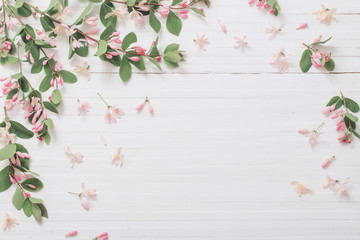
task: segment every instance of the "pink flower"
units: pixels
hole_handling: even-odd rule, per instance
[[[291,184],[296,186],[296,195],[297,193],[298,197],[300,197],[305,194],[307,194],[311,192],[308,186],[305,185],[299,182],[295,181],[292,182],[291,183]]]
[[[226,34],[227,33],[227,29],[223,22],[220,20],[218,20],[221,30]]]
[[[243,36],[243,38],[237,36],[233,37],[235,38],[235,43],[234,48],[242,48],[248,45],[248,43],[244,40],[246,40],[246,36]]]
[[[140,110],[143,109],[144,105],[145,107],[146,102],[145,102],[141,104],[136,107],[136,110]]]
[[[136,46],[134,47],[133,47],[136,52],[141,55],[144,56],[146,55],[146,49],[145,49],[140,46]]]
[[[137,6],[141,12],[142,11],[145,12],[150,11],[151,7],[148,5],[146,0],[143,0],[139,2]]]
[[[195,41],[194,39],[195,45],[198,45],[200,49],[204,50],[204,51],[206,50],[205,45],[208,44],[209,44],[208,37],[207,39],[205,34],[201,36],[200,37],[197,33],[197,38]]]
[[[287,58],[284,52],[284,48],[281,48],[278,52],[272,53],[272,57],[269,63],[275,67],[277,67],[279,72],[284,72],[288,70],[289,66],[287,60]]]
[[[162,8],[158,9],[157,12],[164,17],[167,17],[170,10],[169,6],[165,4],[162,4]]]
[[[17,105],[10,99],[7,100],[6,99],[4,105],[7,111],[9,111],[15,107],[13,106]]]
[[[303,23],[299,25],[296,29],[297,30],[303,29],[308,27],[308,24],[307,23]]]
[[[335,180],[329,176],[327,174],[326,179],[326,181],[324,185],[322,186],[325,188],[329,188],[333,189],[335,186],[337,182],[337,180]]]
[[[19,22],[16,18],[9,16],[7,20],[6,21],[6,26],[8,29],[9,30],[13,30],[18,24],[19,26]]]
[[[7,214],[5,215],[5,219],[2,225],[3,230],[6,231],[8,228],[9,230],[13,227],[18,224],[19,224],[17,220],[16,219],[11,217]]]
[[[326,116],[327,116],[335,110],[336,104],[331,105],[333,106],[326,106],[322,111],[322,113]]]
[[[330,9],[326,8],[323,4],[321,5],[322,9],[314,11],[314,12],[312,13],[316,15],[318,20],[323,23],[328,24],[330,24],[333,19],[333,13],[338,9]]]
[[[77,235],[78,233],[78,231],[76,230],[72,230],[74,231],[71,231],[66,234],[65,233],[65,237],[72,237]]]
[[[99,17],[91,17],[87,18],[84,22],[89,25],[92,26],[97,26],[96,20],[97,22],[98,18]]]
[[[86,42],[85,38],[84,40],[83,38],[78,40],[73,37],[72,48],[72,49],[74,52],[76,48],[80,48],[85,46],[84,45],[82,42]]]
[[[96,240],[107,240],[108,238],[108,234],[109,233],[105,232],[103,233],[102,233],[95,238],[93,239]]]
[[[112,160],[112,164],[118,166],[118,164],[121,168],[123,164],[121,156],[121,152],[122,148],[120,146],[117,150],[116,154],[113,156]]]
[[[284,26],[284,24],[282,24],[278,27],[277,28],[274,24],[270,23],[266,26],[265,31],[266,33],[270,33],[269,40],[271,40],[281,31]]]
[[[136,25],[140,24],[144,22],[143,18],[143,14],[141,12],[137,11],[133,8],[132,12],[130,12],[130,19],[134,21]]]
[[[347,195],[348,193],[348,189],[347,184],[349,183],[350,179],[351,178],[348,178],[343,182],[338,181],[337,183],[337,187],[336,192],[340,192],[343,195]]]
[[[317,141],[318,141],[318,137],[322,134],[322,132],[318,132],[321,127],[322,127],[324,123],[322,123],[318,128],[314,130],[304,129],[299,129],[298,132],[300,134],[302,134],[306,136],[307,137],[309,137],[309,142],[311,146],[314,146]]]
[[[82,186],[83,192],[83,196],[87,197],[88,198],[96,198],[97,194],[96,193],[96,189],[94,189],[86,188],[85,184],[83,182]]]
[[[186,10],[182,10],[178,11],[178,16],[181,18],[187,18],[188,16],[188,11]]]
[[[115,105],[111,107],[111,111],[112,110],[115,117],[120,119],[125,113],[124,114],[123,108],[122,110],[119,106]]]
[[[68,158],[70,158],[70,166],[73,167],[74,167],[74,164],[77,163],[79,164],[83,162],[84,155],[78,152],[74,153],[72,153],[69,147],[66,150],[65,148],[65,153]]]
[[[89,210],[89,203],[87,198],[81,196],[79,197],[80,199],[81,204],[85,210]]]
[[[31,196],[29,192],[23,191],[23,195],[25,199],[27,199]]]
[[[109,124],[115,123],[116,121],[113,113],[109,107],[105,112],[105,122]]]
[[[148,111],[151,113],[153,113],[153,109],[152,105],[151,105],[149,100],[147,96],[145,100],[142,104],[141,104],[136,107],[136,111],[137,109],[138,111],[143,109],[143,108],[147,103],[148,107]]]
[[[78,106],[77,111],[80,116],[82,112],[83,113],[89,112],[89,111],[91,108],[90,104],[86,102],[80,102],[80,100],[78,100]]]
[[[320,35],[314,39],[313,42],[314,43],[316,43],[320,41],[322,37],[322,35]]]
[[[58,11],[53,17],[57,20],[62,21],[60,22],[64,21],[64,19],[71,15],[73,11],[72,10],[70,6],[68,6],[64,8],[63,7],[61,3],[59,3]]]
[[[322,167],[323,169],[327,167],[331,162],[335,160],[335,156],[332,156],[327,159],[322,163]]]

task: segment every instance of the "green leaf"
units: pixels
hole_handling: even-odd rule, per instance
[[[164,53],[177,51],[179,49],[180,45],[175,43],[174,43],[167,45],[167,46],[164,51]]]
[[[324,44],[333,38],[331,37],[323,41],[316,42],[311,44],[311,45],[309,46],[314,45]]]
[[[359,112],[360,108],[358,104],[359,103],[357,103],[351,99],[347,98],[345,98],[345,103],[347,108],[354,113],[355,113]]]
[[[40,22],[42,26],[46,33],[47,32],[51,32],[49,36],[54,36],[55,38],[56,34],[52,31],[55,27],[55,24],[49,19],[46,17],[40,17]]]
[[[37,198],[31,197],[29,197],[29,200],[34,204],[38,204],[43,203],[43,200]]]
[[[22,209],[24,204],[25,199],[21,190],[19,187],[17,187],[12,199],[12,202],[15,208],[18,210]]]
[[[152,58],[149,58],[149,61],[155,65],[161,72],[162,70],[161,65],[158,63],[160,62],[158,62]]]
[[[136,1],[137,0],[127,0],[127,6],[131,7],[135,5]]]
[[[47,145],[49,145],[51,140],[51,137],[49,133],[47,132],[44,136],[44,140]]]
[[[28,139],[33,137],[34,133],[26,128],[21,124],[15,121],[11,120],[9,122],[11,123],[10,132],[15,134],[18,137],[24,139]]]
[[[346,116],[345,115],[344,120],[345,124],[347,128],[348,129],[352,128],[350,129],[354,130],[356,129],[356,123],[352,121]]]
[[[9,144],[5,146],[1,149],[0,150],[0,160],[5,160],[10,158],[13,157],[16,151],[16,145],[14,144]]]
[[[166,23],[167,28],[169,32],[177,36],[179,36],[182,26],[182,22],[179,17],[177,17],[175,13],[171,11],[169,11],[168,17]]]
[[[350,113],[346,113],[345,116],[351,120],[352,122],[356,123],[358,121],[358,117],[355,116]]]
[[[116,28],[115,30],[114,26],[111,25],[109,26],[101,33],[100,38],[102,40],[107,40],[112,33],[116,31]]]
[[[19,8],[23,6],[24,2],[24,0],[16,0],[16,2],[14,6],[15,8]]]
[[[32,214],[32,204],[29,199],[25,199],[23,207],[24,214],[28,217],[30,217]]]
[[[50,75],[46,75],[40,84],[39,89],[40,92],[46,92],[51,86],[51,82],[52,76]]]
[[[360,138],[360,134],[355,131],[352,131],[352,132],[356,137]]]
[[[11,167],[7,166],[1,170],[0,173],[0,192],[3,192],[10,188],[10,187],[12,184],[9,177],[10,172],[9,168]]]
[[[48,110],[58,114],[59,113],[57,109],[52,103],[45,101],[43,103],[46,109],[48,109]]]
[[[335,63],[331,57],[329,60],[329,61],[324,64],[324,67],[329,71],[333,71],[335,67]]]
[[[19,58],[11,56],[8,56],[7,59],[7,63],[12,64],[13,64],[17,62],[18,62]]]
[[[32,212],[35,219],[39,222],[41,221],[41,217],[42,213],[40,207],[36,204],[32,204]]]
[[[31,68],[31,73],[34,74],[39,73],[41,72],[43,67],[43,63],[46,58],[47,57],[42,57],[44,58],[41,58],[34,63]]]
[[[39,179],[35,178],[29,178],[27,179],[21,183],[21,185],[24,189],[32,192],[36,192],[41,190],[44,186],[42,182]],[[29,187],[28,184],[33,185],[37,188],[34,189]]]
[[[104,40],[100,40],[99,43],[97,51],[95,54],[95,56],[99,56],[104,54],[107,50],[107,42]]]
[[[168,52],[164,54],[164,59],[170,62],[174,62],[176,63],[180,61],[182,60],[180,59],[182,59],[180,55],[174,52]]]
[[[41,216],[47,218],[48,218],[48,215],[46,207],[42,204],[36,204],[40,207],[41,211]]]
[[[161,28],[161,24],[160,22],[155,15],[153,10],[151,8],[149,15],[149,22],[150,26],[154,29],[155,32],[159,33],[159,32]]]
[[[303,73],[304,71],[304,73],[308,72],[312,65],[311,58],[311,54],[313,53],[309,50],[307,49],[303,52],[300,62],[300,67]]]
[[[131,32],[125,36],[122,42],[121,48],[124,50],[125,50],[133,43],[137,42],[137,37],[135,33]]]
[[[25,77],[21,77],[23,78],[18,79],[19,84],[21,89],[24,93],[29,91],[29,85],[27,79]]]
[[[29,17],[32,13],[31,8],[26,5],[24,5],[20,7],[16,10],[18,14],[19,15],[25,17]]]
[[[341,98],[339,96],[335,96],[332,98],[331,99],[326,106],[331,106],[339,101],[341,101]]]
[[[111,17],[105,18],[105,16],[109,13],[111,13],[114,8],[115,10],[115,6],[109,1],[104,1],[106,2],[103,2],[100,8],[100,19],[104,26],[108,27],[109,26],[114,26],[112,27],[116,28],[117,21],[117,17],[114,15],[109,16]]]
[[[77,82],[77,78],[76,75],[68,71],[64,70],[61,70],[57,72],[61,75],[62,79],[63,77],[64,82],[69,83],[73,83]]]
[[[17,73],[10,76],[15,79],[19,79],[25,76],[21,73]]]
[[[195,12],[195,13],[200,15],[204,17],[205,17],[204,11],[201,10],[197,8],[190,8],[191,10]]]
[[[119,74],[123,82],[127,82],[130,78],[132,73],[131,66],[129,60],[124,56],[121,63],[119,71]]]
[[[54,127],[54,126],[53,122],[51,118],[48,118],[44,120],[44,122],[47,126],[48,128],[53,129]]]
[[[91,2],[89,2],[87,6],[80,15],[74,23],[73,25],[78,25],[82,23],[83,21],[83,20],[90,11],[92,7],[93,3]]]
[[[173,0],[172,4],[170,5],[172,6],[176,5],[182,2],[184,0]]]
[[[62,100],[62,96],[60,91],[57,89],[55,89],[52,93],[51,97],[51,101],[55,104],[59,104]]]

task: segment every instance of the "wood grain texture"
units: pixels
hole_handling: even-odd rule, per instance
[[[315,240],[347,240],[360,238],[360,184],[359,141],[344,146],[336,141],[335,121],[322,116],[321,110],[330,98],[342,90],[346,96],[359,100],[360,78],[360,27],[360,2],[356,0],[300,1],[279,0],[283,10],[277,19],[254,7],[249,7],[246,0],[214,0],[211,9],[206,10],[207,18],[202,19],[192,15],[186,20],[180,37],[171,36],[163,28],[160,34],[162,47],[173,41],[181,44],[181,48],[186,51],[186,62],[178,69],[166,69],[161,73],[150,66],[146,72],[136,72],[128,84],[122,84],[116,69],[92,56],[86,59],[91,66],[91,80],[87,81],[81,77],[79,83],[62,87],[64,99],[59,116],[52,116],[56,127],[51,145],[47,146],[34,140],[23,141],[32,155],[32,169],[40,174],[45,186],[39,196],[44,199],[49,211],[50,219],[38,224],[14,209],[10,200],[14,189],[0,194],[0,219],[7,213],[19,219],[20,225],[9,231],[0,233],[0,240],[24,239],[51,240],[64,239],[64,234],[73,229],[80,230],[77,239],[88,239],[107,230],[111,239],[148,240],[184,239],[189,240],[215,239],[228,240],[250,239]],[[333,74],[314,69],[307,74],[300,73],[298,62],[303,49],[302,42],[310,42],[319,34],[334,37],[328,44],[337,64]],[[326,175],[320,166],[322,161],[333,154],[338,158],[327,171],[330,175],[342,179],[351,177],[350,194],[348,198],[341,197],[321,187]],[[112,104],[118,104],[127,114],[114,126],[104,125],[105,107],[97,96],[98,91]],[[68,191],[80,191],[82,182],[98,190],[98,199],[91,202],[91,210],[86,212],[76,197],[69,195]],[[268,64],[271,53],[284,46],[291,65],[288,73],[280,74]],[[297,134],[298,128],[314,128],[325,121],[324,133],[316,146],[311,148],[305,137]],[[311,13],[320,7],[321,2],[330,8],[339,8],[335,15],[336,21],[329,25],[320,24]],[[67,146],[85,155],[85,162],[71,169],[63,151]],[[67,47],[63,39],[57,52],[65,69],[72,70],[74,65],[81,64],[85,59],[75,58],[68,63],[66,59]],[[285,23],[284,31],[270,42],[264,30],[266,22]],[[156,36],[149,26],[135,28],[141,44],[148,46]],[[312,194],[298,198],[290,184],[294,179],[311,185]],[[207,34],[211,43],[204,52],[198,49],[193,44],[196,33]],[[119,146],[123,147],[124,168],[112,167],[110,158]],[[234,35],[247,35],[249,47],[242,50],[232,48]],[[135,107],[143,101],[147,95],[155,109],[153,117],[146,111],[136,112]],[[89,102],[93,107],[84,117],[76,114],[76,99]],[[133,23],[129,21],[119,23],[122,36],[134,29]],[[1,67],[1,75],[8,75],[17,71],[17,66]],[[218,25],[219,18],[228,26],[228,34],[223,34]],[[76,1],[74,17],[88,1]],[[295,31],[295,27],[304,22],[309,22],[309,29]],[[31,81],[38,86],[43,75],[31,75]],[[23,113],[14,110],[10,116],[21,121]],[[101,144],[100,135],[105,137],[109,143],[106,148]],[[43,9],[46,1],[34,1]]]

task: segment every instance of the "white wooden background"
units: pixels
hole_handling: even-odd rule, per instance
[[[349,145],[338,144],[335,122],[322,116],[321,110],[330,98],[342,90],[346,96],[360,101],[360,27],[360,2],[356,0],[307,0],[299,1],[279,0],[282,10],[279,17],[269,16],[267,12],[248,6],[247,0],[213,0],[211,9],[206,10],[206,20],[192,15],[185,22],[179,39],[162,29],[160,47],[173,41],[179,43],[186,52],[186,62],[177,70],[166,69],[162,74],[150,66],[146,73],[136,73],[128,84],[122,84],[116,69],[94,57],[86,59],[91,65],[91,79],[88,83],[82,76],[77,84],[63,86],[64,102],[59,116],[53,116],[56,127],[51,146],[46,146],[34,139],[25,142],[32,156],[32,169],[40,174],[46,188],[38,195],[44,199],[51,218],[39,224],[14,209],[10,201],[14,189],[0,194],[0,216],[2,220],[6,212],[17,218],[21,224],[10,231],[0,232],[0,239],[29,239],[46,240],[63,239],[66,232],[75,229],[80,230],[77,239],[88,239],[108,230],[110,239],[149,240],[185,239],[190,240],[213,239],[225,240],[252,239],[280,239],[337,240],[360,239],[360,168],[358,139]],[[307,74],[300,73],[298,62],[303,49],[302,42],[310,42],[321,33],[325,37],[334,36],[327,46],[331,49],[336,65],[335,71],[330,74],[316,69]],[[340,179],[352,178],[348,198],[342,198],[321,187],[326,176],[320,166],[322,161],[333,154],[338,158],[328,169],[329,174]],[[119,104],[127,114],[113,126],[105,125],[103,118],[105,107],[96,94],[98,90],[112,104]],[[91,211],[85,211],[76,197],[69,195],[68,191],[80,191],[82,182],[98,190],[98,199],[91,202]],[[281,74],[268,63],[271,53],[284,46],[291,65],[288,73]],[[326,123],[319,144],[312,149],[305,138],[297,133],[298,128],[316,128],[322,121]],[[339,8],[335,15],[336,21],[329,25],[320,24],[311,12],[320,8],[322,2],[329,8]],[[63,151],[68,146],[85,155],[85,162],[71,169]],[[267,22],[286,23],[283,30],[274,40],[269,41],[264,29]],[[135,29],[143,46],[148,46],[157,35],[147,26]],[[298,198],[289,182],[296,180],[309,184],[313,193]],[[64,40],[61,45],[66,50],[57,52],[66,69],[72,70],[74,65],[81,64],[85,59],[75,58],[69,63],[66,59],[67,47]],[[206,51],[199,50],[193,43],[196,33],[207,34],[211,43]],[[76,116],[77,98],[90,102],[93,108],[85,117]],[[112,167],[110,158],[119,146],[123,147],[124,168]],[[134,108],[143,101],[148,95],[154,108],[154,115],[150,116],[146,110],[138,114]],[[249,46],[243,50],[233,49],[234,35],[247,35]],[[130,20],[119,23],[119,28],[123,36],[135,28]],[[77,13],[87,3],[85,1],[69,1]],[[1,68],[1,76],[16,72],[16,67]],[[228,28],[228,34],[222,34],[218,24],[220,18]],[[295,27],[304,22],[309,22],[309,29],[295,31]],[[31,79],[36,86],[43,77],[34,74]],[[14,111],[10,116],[20,120],[24,114]],[[109,144],[104,148],[99,136],[104,135]],[[32,1],[45,9],[46,1]]]

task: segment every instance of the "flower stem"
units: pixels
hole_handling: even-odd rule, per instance
[[[97,94],[101,99],[107,106],[109,108],[112,106],[110,105],[106,102],[106,100],[99,94],[101,93],[97,93]]]
[[[318,131],[324,124],[324,122],[322,122],[316,129],[315,131]]]
[[[7,111],[5,106],[3,107],[5,116],[5,122],[9,122],[10,119],[9,119]]]

